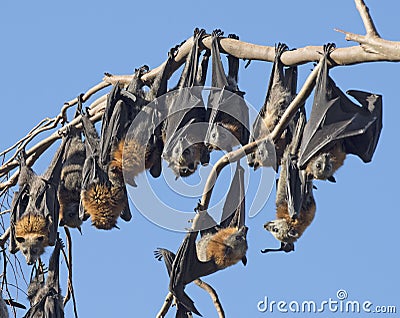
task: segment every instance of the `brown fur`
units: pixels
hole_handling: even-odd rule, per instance
[[[16,237],[37,236],[44,236],[44,246],[48,246],[48,237],[49,233],[48,224],[47,220],[41,215],[33,215],[28,213],[18,220],[15,226],[15,231]]]
[[[124,139],[119,142],[119,143],[114,152],[108,169],[116,169],[122,173],[123,169],[129,179],[134,179],[137,175],[141,173],[148,168],[145,164],[146,158],[148,155],[146,151],[146,147],[140,144],[134,139],[130,139],[125,143]]]
[[[226,252],[228,247],[225,242],[230,236],[234,235],[238,232],[238,228],[234,227],[227,227],[229,228],[222,229],[212,236],[207,245],[206,250],[207,259],[213,259],[220,270],[222,269],[235,264],[241,260],[243,256],[240,253],[228,256]]]
[[[87,190],[82,191],[81,195],[82,203],[86,211],[91,217],[92,224],[99,229],[109,230],[116,226],[117,220],[125,206],[125,195],[123,187],[118,187],[114,186],[108,187],[103,184],[94,184]]]

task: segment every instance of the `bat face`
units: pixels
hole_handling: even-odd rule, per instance
[[[331,159],[331,155],[328,153],[322,153],[314,158],[313,157],[307,166],[307,171],[308,173],[313,175],[315,179],[324,180],[325,180],[332,176],[333,172],[333,163]]]
[[[172,149],[172,157],[169,158],[169,166],[173,171],[176,177],[187,177],[193,174],[197,169],[199,162],[200,164],[201,148],[199,144],[195,144],[185,147],[183,140],[177,142],[177,143]]]
[[[296,229],[293,228],[291,224],[284,219],[276,219],[278,220],[271,221],[264,224],[264,228],[268,231],[278,240],[282,242],[290,243],[294,243],[299,237],[300,236]]]
[[[255,169],[253,170],[257,170],[260,166],[263,167],[276,167],[276,152],[274,143],[270,140],[268,139],[259,144],[259,145],[255,152],[249,154],[249,165]]]
[[[232,151],[233,147],[239,144],[239,140],[237,135],[232,131],[222,124],[214,124],[210,129],[207,135],[206,139],[206,143],[209,149],[222,150],[228,151],[228,152]]]
[[[219,270],[235,264],[244,258],[248,249],[247,238],[247,233],[248,229],[245,225],[239,228],[235,227],[230,227],[222,229],[213,235],[206,235],[198,243],[200,251],[200,255],[205,253],[201,253],[201,245],[206,251],[206,260],[214,260]]]
[[[16,236],[17,243],[18,247],[24,256],[28,265],[33,265],[44,252],[47,245],[48,247],[47,237],[42,235],[36,234],[31,234],[23,236]]]
[[[306,170],[307,174],[312,176],[313,178],[321,180],[327,180],[334,181],[333,175],[343,164],[346,157],[346,153],[343,149],[341,143],[336,143],[329,151],[317,153],[314,157],[311,158],[307,165]]]
[[[62,226],[67,226],[72,228],[76,228],[80,229],[80,227],[83,223],[79,216],[79,205],[80,207],[79,201],[77,202],[72,202],[66,206],[60,205],[60,220],[59,225]]]

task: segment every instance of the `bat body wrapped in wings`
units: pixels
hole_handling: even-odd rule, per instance
[[[199,66],[200,49],[199,45],[201,40],[205,34],[205,30],[200,30],[196,28],[194,32],[193,45],[187,57],[185,65],[179,80],[177,86],[168,93],[166,100],[168,107],[167,117],[164,122],[163,129],[163,135],[164,145],[163,158],[168,162],[168,166],[172,169],[176,177],[187,177],[195,172],[199,163],[205,165],[209,163],[209,152],[204,142],[206,130],[206,111],[202,96],[202,87],[206,78],[206,74],[210,51],[206,51],[202,61]]]
[[[10,243],[10,253],[16,253],[19,249],[25,257],[28,265],[33,265],[44,252],[46,247],[55,244],[58,230],[59,210],[59,203],[57,197],[57,191],[60,180],[60,176],[62,167],[62,160],[66,144],[67,138],[63,138],[61,144],[57,150],[49,166],[43,175],[38,175],[27,165],[24,150],[20,155],[20,172],[18,181],[19,189],[15,192],[11,206]]]
[[[122,172],[111,165],[110,153],[106,156],[102,157],[103,149],[109,145],[105,141],[109,135],[113,135],[113,129],[118,130],[118,125],[110,125],[108,117],[109,106],[113,104],[108,102],[104,115],[103,114],[102,138],[100,138],[93,123],[90,120],[87,112],[82,113],[82,119],[83,131],[85,138],[86,158],[83,169],[81,196],[80,218],[84,220],[91,216],[92,225],[99,229],[109,230],[116,226],[117,220],[120,215],[123,220],[128,221],[131,219],[131,213],[129,207],[126,189]]]
[[[59,216],[59,226],[67,226],[72,228],[76,228],[81,231],[82,220],[79,216],[80,196],[82,181],[82,173],[83,167],[86,157],[85,146],[82,140],[81,132],[74,127],[72,125],[68,130],[65,137],[67,140],[65,148],[58,192],[58,199],[60,207]]]
[[[301,237],[303,233],[312,222],[314,218],[316,210],[316,204],[313,195],[313,186],[312,179],[308,179],[304,170],[300,170],[297,165],[298,153],[303,132],[306,120],[304,106],[295,120],[296,124],[292,141],[287,147],[282,158],[282,165],[276,191],[276,220],[265,223],[264,228],[272,234],[275,238],[281,242],[281,247],[278,249],[266,249],[262,251],[264,253],[274,251],[280,251],[289,252],[294,250],[294,242]]]
[[[239,59],[231,55],[228,55],[228,63],[229,69],[226,77],[221,60],[218,39],[224,33],[219,30],[214,30],[212,34],[212,46],[211,50],[212,62],[212,89],[209,96],[207,109],[209,126],[207,132],[205,141],[210,149],[219,149],[227,151],[231,151],[233,147],[240,144],[243,145],[247,144],[249,140],[249,110],[247,105],[243,98],[245,93],[239,90],[238,83]],[[237,35],[231,34],[227,37],[234,39],[239,39]]]
[[[49,261],[48,272],[46,279],[44,277],[44,271],[43,264],[36,269],[36,275],[32,278],[27,292],[30,303],[30,308],[24,317],[25,318],[40,318],[44,317],[49,318],[64,318],[64,311],[63,298],[61,294],[59,279],[59,263],[60,251],[63,246],[61,239],[58,239],[55,246]]]
[[[328,68],[328,57],[335,45],[329,44],[324,46],[323,64],[317,77],[314,99],[310,118],[305,127],[299,155],[299,167],[306,170],[309,177],[335,182],[333,175],[338,168],[342,166],[347,154],[353,154],[358,156],[365,162],[370,162],[377,145],[382,127],[382,96],[376,94],[354,90],[346,92],[360,103],[361,107],[352,102],[337,86],[329,75]]]
[[[244,176],[244,170],[238,163],[236,172],[226,199],[222,215],[219,226],[206,211],[199,211],[199,215],[195,218],[192,230],[188,232],[177,252],[176,255],[168,250],[160,248],[154,252],[158,260],[164,259],[170,279],[169,289],[176,298],[178,304],[176,317],[187,317],[187,313],[193,312],[200,315],[192,300],[184,291],[185,286],[196,279],[213,273],[233,265],[241,261],[246,265],[247,261],[246,254],[248,247],[246,238],[248,229],[245,225]],[[196,244],[196,239],[200,230],[201,238]]]
[[[157,100],[157,98],[163,95],[167,92],[167,80],[170,69],[170,64],[174,56],[173,48],[169,53],[169,57],[163,68],[149,86],[149,90],[145,93],[144,89],[145,83],[140,79],[148,70],[148,66],[143,66],[136,70],[132,80],[126,89],[126,93],[134,95],[131,99],[130,127],[125,136],[119,143],[114,152],[113,161],[113,165],[123,167],[124,171],[125,181],[132,186],[136,186],[135,177],[144,171],[149,170],[151,175],[156,178],[160,176],[162,171],[162,154],[164,146],[162,135],[162,119],[166,113],[166,107],[163,99]]]
[[[290,67],[285,70],[281,58],[282,54],[288,50],[287,44],[279,43],[275,48],[275,57],[270,77],[265,101],[258,115],[253,124],[251,137],[252,141],[266,138],[273,130],[278,123],[288,106],[295,96],[297,87],[297,67]],[[248,155],[248,165],[256,169],[262,166],[273,166],[276,171],[279,165],[284,151],[291,138],[290,130],[292,125],[292,122],[281,136],[279,140],[274,144],[270,139],[260,144],[254,152]]]

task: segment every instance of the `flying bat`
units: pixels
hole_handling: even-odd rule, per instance
[[[174,173],[176,178],[189,176],[195,172],[199,163],[205,165],[209,163],[209,152],[204,142],[206,130],[206,111],[202,97],[202,87],[204,84],[209,57],[209,52],[205,54],[202,61],[199,66],[200,48],[200,42],[205,35],[205,30],[194,29],[193,45],[187,57],[185,65],[179,80],[177,86],[170,91],[166,97],[166,101],[168,108],[167,116],[164,122],[163,129],[164,150],[162,155]]]
[[[266,138],[273,130],[278,123],[287,108],[296,95],[297,81],[297,67],[290,67],[285,69],[281,59],[282,54],[288,50],[287,44],[279,43],[275,47],[275,57],[270,77],[267,91],[265,101],[260,111],[253,124],[251,136],[251,141],[262,139]],[[262,166],[271,166],[277,171],[279,165],[284,151],[291,138],[290,129],[290,124],[275,144],[269,139],[259,145],[257,149],[252,153],[248,155],[248,162],[249,166],[254,168],[254,170]]]
[[[62,160],[67,139],[63,138],[61,144],[55,153],[49,166],[43,175],[38,175],[26,164],[26,155],[24,150],[22,150],[19,157],[20,165],[20,171],[18,181],[19,189],[14,194],[11,206],[10,239],[10,252],[13,254],[20,250],[25,257],[28,265],[33,265],[44,252],[47,246],[54,246],[57,236],[59,216],[59,203],[57,197],[57,191],[60,180],[60,176],[62,167]]]
[[[264,224],[264,228],[272,234],[277,239],[282,243],[280,249],[268,249],[262,250],[262,254],[273,251],[280,251],[289,252],[294,250],[294,244],[312,222],[314,218],[316,210],[316,204],[313,195],[313,184],[312,179],[308,179],[304,170],[300,170],[297,164],[299,148],[303,135],[304,127],[306,122],[304,106],[297,115],[295,120],[296,124],[292,140],[285,151],[282,160],[282,165],[276,191],[276,220],[271,221]]]
[[[28,299],[30,302],[30,308],[23,318],[40,318],[44,317],[49,318],[64,318],[64,311],[63,298],[61,294],[59,279],[59,263],[60,251],[64,246],[62,240],[58,239],[55,246],[49,261],[48,271],[46,279],[44,277],[44,267],[42,263],[36,270],[36,275],[32,278],[27,291]]]
[[[231,151],[234,146],[247,144],[249,140],[249,110],[247,105],[243,98],[245,93],[239,90],[238,83],[239,59],[229,54],[228,55],[228,62],[229,70],[226,76],[221,60],[218,40],[224,33],[218,29],[212,32],[212,44],[211,48],[212,64],[212,90],[210,91],[207,108],[209,126],[207,132],[205,141],[210,149],[219,149],[227,151]],[[227,37],[238,40],[238,36],[231,34]]]
[[[191,312],[201,316],[194,303],[184,291],[185,286],[196,279],[213,273],[233,265],[241,261],[246,265],[247,263],[246,253],[248,248],[247,239],[246,239],[248,228],[244,225],[245,221],[244,176],[244,170],[238,162],[236,171],[228,193],[224,206],[220,224],[217,224],[207,212],[199,209],[199,213],[195,218],[192,228],[187,234],[177,252],[176,255],[168,250],[160,248],[155,251],[155,255],[158,260],[164,259],[170,279],[169,289],[176,298],[178,306],[177,317],[186,317],[185,314]],[[201,238],[196,244],[196,239],[200,230]]]
[[[382,126],[382,95],[355,90],[351,90],[346,93],[353,97],[360,103],[361,107],[353,102],[338,88],[333,80],[329,75],[328,64],[329,54],[334,48],[334,44],[326,44],[324,48],[323,63],[317,78],[315,92],[311,114],[304,130],[304,136],[301,144],[298,164],[301,169],[305,169],[310,177],[335,182],[334,174],[343,164],[347,154],[355,154],[366,163],[371,161],[379,139]]]

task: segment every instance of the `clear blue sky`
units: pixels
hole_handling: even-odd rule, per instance
[[[278,42],[285,42],[291,48],[335,42],[339,48],[357,44],[345,42],[343,35],[332,30],[336,28],[364,34],[363,24],[352,0],[340,0],[326,4],[316,0],[294,1],[246,1],[234,6],[231,1],[203,1],[191,4],[186,2],[80,1],[73,0],[65,2],[44,1],[36,2],[19,2],[3,1],[0,5],[0,30],[2,45],[0,64],[1,102],[0,148],[4,149],[22,137],[43,118],[55,116],[64,103],[101,81],[104,72],[129,75],[137,67],[147,63],[152,69],[164,61],[170,48],[191,36],[195,27],[205,28],[209,33],[217,27],[226,33],[237,33],[243,41],[272,46]],[[400,173],[398,168],[400,108],[397,101],[399,64],[383,62],[332,69],[331,75],[342,90],[359,89],[383,94],[384,126],[372,164],[363,164],[359,158],[350,155],[336,175],[337,184],[316,182],[317,215],[313,223],[296,245],[296,252],[289,254],[260,254],[261,249],[280,245],[262,228],[265,221],[275,218],[273,194],[258,216],[247,220],[250,230],[247,268],[240,264],[203,279],[216,288],[228,317],[271,317],[271,312],[259,313],[256,304],[266,296],[271,301],[312,301],[337,300],[336,293],[341,288],[348,292],[348,300],[371,301],[373,310],[377,305],[395,305],[400,312],[399,241],[397,236],[400,213],[398,202]],[[165,247],[175,251],[184,237],[183,233],[166,230],[150,222],[131,205],[134,217],[130,223],[119,222],[120,230],[98,231],[87,222],[83,227],[83,236],[73,230],[74,281],[79,317],[154,317],[160,308],[168,291],[168,277],[163,264],[154,259],[153,250],[158,247]],[[246,98],[257,110],[263,104],[272,63],[253,61],[247,70],[241,61],[239,87],[246,92]],[[400,41],[398,14],[400,7],[396,2],[369,0],[367,4],[382,38]],[[217,317],[208,294],[195,286],[188,286],[187,291],[204,317]],[[198,197],[186,198],[173,194],[161,197],[164,202],[189,211],[195,207]],[[273,317],[348,316],[352,314],[294,314],[277,312]],[[52,147],[33,167],[42,172],[56,148]],[[299,84],[303,83],[312,68],[311,62],[299,68]],[[72,302],[66,306],[66,317],[73,317]],[[63,289],[65,293],[65,266],[62,262]],[[24,277],[29,278],[29,269],[23,264]],[[20,291],[18,300],[26,303],[25,297]],[[171,308],[168,317],[174,317],[176,308]],[[19,287],[26,288],[24,281],[19,277]],[[254,196],[253,189],[249,189],[249,197]],[[369,316],[396,317],[383,314]],[[52,252],[48,247],[45,259]],[[22,317],[24,312],[20,310],[17,317]],[[216,197],[223,191],[217,188]],[[366,314],[353,314],[362,318]]]

